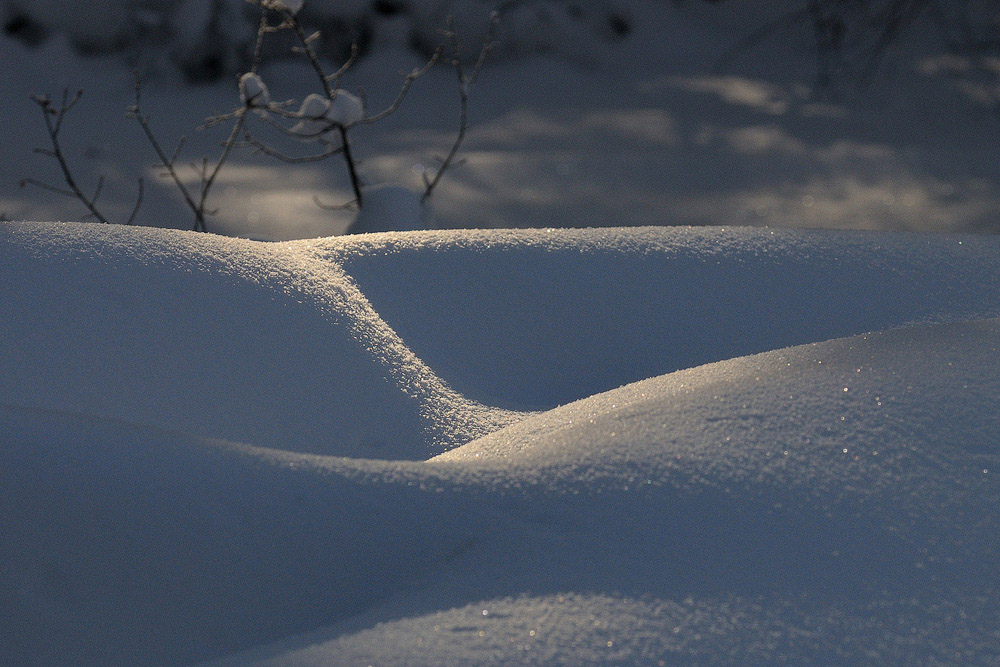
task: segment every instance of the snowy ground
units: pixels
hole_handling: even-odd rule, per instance
[[[438,226],[491,228],[731,224],[895,230],[996,231],[1000,202],[997,152],[1000,147],[1000,124],[995,109],[981,100],[991,89],[973,76],[973,63],[947,54],[934,27],[923,22],[905,34],[866,87],[847,77],[823,92],[815,87],[816,58],[808,30],[783,31],[716,70],[720,57],[789,3],[720,3],[632,0],[628,4],[634,30],[623,42],[576,39],[552,55],[499,60],[487,68],[471,95],[471,130],[465,146],[466,164],[453,170],[433,197]],[[69,156],[90,191],[101,173],[109,180],[103,196],[111,218],[126,219],[134,200],[137,174],[147,175],[146,200],[139,224],[191,228],[191,218],[171,184],[158,176],[154,157],[135,122],[122,117],[133,96],[130,66],[112,58],[79,59],[59,35],[35,50],[0,37],[2,58],[17,65],[0,72],[5,128],[0,154],[0,213],[11,219],[80,219],[80,205],[35,188],[18,189],[18,180],[29,176],[59,184],[58,166],[30,150],[46,143],[41,117],[28,95],[82,88],[85,95],[64,129]],[[213,202],[220,209],[213,230],[252,238],[293,239],[341,233],[353,214],[317,208],[313,196],[335,205],[352,199],[341,163],[286,166],[242,152],[222,175]],[[355,145],[368,183],[398,182],[418,189],[421,172],[448,149],[457,128],[458,100],[453,71],[439,66],[418,82],[403,107],[390,121],[357,131]],[[231,110],[237,101],[235,78],[199,87],[186,86],[167,68],[147,76],[145,103],[155,130],[169,149],[180,136],[189,135],[186,161],[214,154],[226,131],[194,133],[206,116]],[[400,80],[396,74],[423,62],[408,49],[401,18],[378,22],[372,51],[344,81],[349,91],[364,88],[374,108],[391,101]],[[307,64],[280,61],[261,70],[276,99],[298,99],[317,90]]]
[[[1000,410],[1000,239],[998,230],[1000,121],[959,61],[947,58],[926,25],[906,35],[869,87],[815,91],[808,42],[782,33],[719,73],[712,66],[745,26],[758,25],[783,4],[632,1],[633,33],[622,43],[571,41],[555,55],[514,58],[488,67],[473,92],[466,158],[433,195],[438,230],[339,238],[353,214],[315,206],[351,198],[341,164],[280,166],[241,151],[221,176],[209,235],[186,232],[192,222],[124,108],[131,103],[131,73],[119,59],[80,59],[61,35],[34,49],[0,36],[4,131],[0,154],[0,512],[0,664],[433,665],[921,664],[996,665],[1000,660]],[[355,136],[366,182],[419,186],[421,169],[450,144],[458,108],[453,72],[440,67],[420,80],[398,115]],[[140,227],[13,220],[79,220],[80,204],[16,182],[26,176],[59,183],[55,164],[30,150],[45,143],[42,119],[27,96],[68,86],[86,91],[63,129],[68,157],[90,188],[105,175],[104,208],[114,220],[128,217],[139,173],[147,177]],[[153,126],[167,144],[237,101],[235,80],[191,88],[165,68],[148,75],[143,98]],[[378,105],[396,92],[392,72],[417,66],[396,18],[378,24],[374,48],[345,81]],[[308,68],[285,61],[261,70],[277,100],[313,93]],[[219,134],[191,135],[187,156],[216,151]]]
[[[0,535],[0,663],[187,664],[253,648],[218,664],[753,664],[793,663],[995,664],[1000,655],[996,584],[1000,507],[996,355],[1000,341],[1000,242],[995,237],[708,228],[434,232],[265,243],[175,231],[72,224],[6,223],[0,226],[0,422]]]

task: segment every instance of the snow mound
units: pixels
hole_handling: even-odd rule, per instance
[[[385,665],[602,664],[771,664],[790,661],[832,664],[932,662],[991,665],[1000,655],[994,570],[1000,565],[1000,419],[994,405],[1000,378],[991,362],[1000,346],[1000,319],[910,328],[792,348],[721,362],[648,380],[538,415],[421,465],[453,479],[448,496],[466,499],[463,514],[494,523],[434,571],[423,588],[405,590],[350,621],[216,663],[220,665],[318,665],[340,660]]]
[[[513,417],[475,404],[456,394],[426,367],[376,314],[350,278],[335,264],[317,260],[302,249],[309,245],[258,243],[175,231],[72,224],[4,223],[0,230],[0,327],[5,343],[0,349],[0,402],[89,414],[284,449],[369,458],[423,458],[495,428]]]
[[[1000,343],[995,270],[1000,252],[995,239],[680,229],[386,234],[290,243],[259,243],[183,232],[73,224],[3,223],[0,234],[0,596],[0,664],[182,664],[217,658],[223,664],[568,664],[996,664],[1000,657],[996,572],[1000,565],[1000,374],[995,363]],[[487,368],[526,368],[550,325],[564,345],[547,356],[553,375],[585,366],[578,389],[612,385],[633,371],[645,379],[538,414],[513,413],[472,401],[456,381],[475,355],[458,330],[481,336]],[[530,404],[538,374],[496,392],[499,404]],[[632,345],[643,361],[624,373],[600,359]],[[490,332],[519,327],[523,348],[490,349]],[[488,374],[467,386],[485,388],[496,378]],[[658,373],[700,359],[714,363]]]
[[[0,508],[0,616],[0,664],[123,664],[140,665],[185,664],[347,617],[426,571],[430,565],[459,549],[477,524],[441,507],[443,499],[403,480],[391,483],[392,467],[369,461],[367,478],[347,464],[319,469],[308,457],[281,454],[122,422],[0,405]]]
[[[484,403],[526,410],[544,409],[667,372],[742,355],[914,323],[1000,316],[1000,239],[993,237],[825,232],[746,228],[646,228],[623,230],[440,231],[316,241],[311,249],[325,260],[341,262],[382,317],[424,361],[461,393]]]

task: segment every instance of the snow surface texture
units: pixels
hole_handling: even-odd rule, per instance
[[[663,229],[508,232],[421,232],[274,244],[158,230],[70,224],[0,224],[0,543],[0,664],[184,664],[213,658],[223,665],[776,664],[995,664],[1000,658],[997,570],[1000,565],[1000,374],[996,366],[1000,334],[1000,239],[979,237],[839,234],[741,229]]]

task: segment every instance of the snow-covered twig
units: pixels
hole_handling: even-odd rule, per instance
[[[283,18],[283,22],[275,28],[263,23],[258,33],[258,40],[262,39],[264,33],[287,27],[293,31],[300,44],[297,51],[305,55],[317,76],[326,97],[331,103],[337,98],[341,78],[356,58],[357,49],[352,49],[352,55],[342,67],[331,74],[326,73],[313,46],[313,42],[318,36],[318,32],[307,36],[296,15],[301,6],[299,1],[290,3],[289,0],[247,0],[260,6],[265,14],[268,10],[278,12]],[[341,123],[331,123],[332,128],[338,131],[341,144],[339,153],[343,155],[356,199],[362,202],[361,184],[357,169],[357,164],[352,153],[345,125]]]
[[[367,114],[365,100],[343,90],[341,86],[342,79],[358,57],[359,50],[355,45],[348,60],[336,71],[327,73],[313,45],[320,33],[307,34],[297,16],[299,5],[288,0],[246,0],[268,11],[277,12],[282,18],[281,24],[262,27],[261,32],[272,32],[283,29],[291,29],[298,41],[298,46],[293,50],[305,56],[316,75],[324,96],[310,95],[304,100],[298,113],[269,106],[275,115],[300,121],[293,127],[287,128],[266,118],[282,133],[299,139],[324,141],[327,136],[335,134],[339,140],[339,146],[329,149],[318,155],[301,158],[293,157],[265,145],[247,132],[244,136],[257,150],[287,162],[317,161],[338,154],[342,155],[347,169],[356,203],[359,207],[363,205],[362,183],[349,136],[350,129],[357,125],[376,123],[386,118],[399,108],[415,80],[430,70],[440,57],[441,49],[437,50],[425,65],[406,73],[397,96],[387,108],[373,115]]]
[[[80,89],[71,99],[68,90],[64,89],[60,106],[55,106],[48,95],[34,95],[30,98],[38,105],[42,112],[52,149],[36,148],[35,152],[55,159],[59,164],[65,182],[69,189],[60,188],[32,178],[25,178],[20,181],[20,187],[31,185],[56,193],[78,199],[90,211],[86,217],[92,217],[103,223],[109,223],[108,219],[100,212],[96,205],[105,182],[104,176],[100,176],[93,195],[88,197],[77,184],[59,142],[59,136],[65,116],[79,101],[84,93]],[[134,221],[143,200],[143,178],[138,178],[138,196],[132,212],[125,224],[131,225]]]

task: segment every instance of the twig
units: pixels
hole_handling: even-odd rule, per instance
[[[247,111],[253,108],[250,100],[246,101],[245,105],[228,114],[209,118],[203,127],[213,127],[229,120],[236,119],[227,139],[222,142],[222,152],[210,170],[207,156],[203,157],[200,167],[194,167],[200,176],[200,186],[197,201],[180,177],[176,169],[175,164],[185,139],[181,138],[172,156],[168,158],[162,146],[151,129],[148,115],[143,114],[141,108],[141,83],[138,72],[134,72],[135,102],[127,111],[126,116],[137,120],[166,172],[181,193],[187,205],[193,212],[195,219],[193,231],[207,232],[206,217],[216,214],[217,210],[207,210],[207,204],[210,192],[223,166],[227,161],[246,123]],[[267,31],[268,26],[266,9],[262,8],[260,21],[252,61],[252,72],[256,72],[260,62],[264,35]]]
[[[423,67],[412,70],[410,73],[406,74],[400,90],[394,101],[384,110],[372,116],[367,116],[353,124],[355,125],[368,124],[379,122],[393,113],[398,109],[413,83],[418,78],[428,72],[439,59],[443,51],[443,47],[438,47],[426,64]]]
[[[351,45],[351,53],[349,57],[341,67],[335,72],[326,76],[326,80],[335,84],[334,88],[339,90],[341,79],[356,61],[361,51],[356,43]]]
[[[314,39],[306,35],[297,17],[286,9],[282,9],[282,13],[288,26],[293,30],[301,45],[301,52],[306,55],[318,78],[328,99],[333,100],[336,95],[338,88],[330,84],[336,79],[339,83],[339,78],[353,62],[353,58],[339,70],[339,76],[335,73],[330,75],[326,73],[312,45]]]
[[[368,116],[348,124],[332,123],[331,129],[337,129],[341,142],[341,152],[347,167],[354,196],[358,206],[363,207],[363,197],[360,177],[348,134],[349,129],[355,125],[375,123],[387,117],[397,110],[415,80],[427,72],[437,61],[441,53],[440,47],[424,66],[406,74],[400,90],[392,104],[381,112],[372,116]],[[355,61],[358,53],[356,46],[352,48],[351,57],[335,72],[331,74],[326,73],[313,47],[313,36],[307,36],[296,16],[287,10],[282,10],[285,21],[293,30],[301,46],[299,51],[306,56],[318,78],[327,98],[332,102],[339,92],[341,79]]]
[[[331,102],[336,98],[341,78],[355,61],[357,49],[352,47],[352,55],[344,65],[332,74],[327,74],[324,69],[312,44],[316,34],[307,37],[296,15],[282,7],[280,11],[284,18],[284,24],[291,28],[301,44],[300,52],[305,55],[317,76],[325,95]],[[357,166],[352,153],[346,128],[342,125],[336,123],[341,141],[341,149],[348,171],[354,195],[360,206],[363,198]]]
[[[76,183],[59,143],[58,137],[65,115],[81,99],[83,91],[79,89],[71,101],[68,97],[68,89],[63,90],[61,106],[56,110],[48,96],[32,96],[32,100],[40,106],[53,149],[42,153],[56,159],[62,171],[65,181],[73,195],[84,204],[93,216],[103,223],[109,222],[96,207],[94,201],[88,198]],[[26,180],[21,182],[38,184],[38,181]],[[56,188],[47,188],[54,192],[61,192]],[[54,123],[51,116],[55,116]]]
[[[353,156],[346,126],[338,125],[341,142],[342,153],[345,161],[348,167],[349,176],[357,204],[360,209],[363,205],[363,198],[360,180],[355,159]]]
[[[177,155],[177,150],[172,157],[168,158],[164,150],[152,131],[148,121],[148,116],[143,115],[141,109],[141,84],[138,72],[134,72],[135,104],[127,109],[126,116],[136,119],[161,162],[161,166],[165,169],[182,195],[189,208],[194,212],[196,220],[193,231],[201,231],[204,227],[204,221],[199,215],[200,206],[196,204],[187,188],[179,176],[174,166]],[[182,139],[178,145],[178,152],[184,140]]]
[[[927,7],[927,3],[922,0],[896,0],[881,12],[878,22],[883,28],[874,46],[860,78],[863,83],[871,80],[882,61],[889,46],[906,27],[912,24]]]
[[[495,33],[499,20],[498,14],[494,12],[479,55],[474,65],[471,75],[467,79],[464,73],[461,57],[461,50],[454,25],[454,17],[448,17],[448,34],[453,52],[453,65],[457,76],[460,101],[460,118],[458,132],[448,154],[436,171],[433,179],[424,178],[425,190],[421,198],[423,204],[430,197],[446,171],[452,164],[465,137],[468,127],[468,104],[469,90],[476,80],[491,50],[496,47]]]
[[[20,188],[30,185],[44,189],[54,193],[70,197],[79,197],[74,191],[61,188],[42,182],[32,178],[24,178],[19,181]]]
[[[109,220],[98,210],[96,204],[105,183],[105,177],[100,175],[93,195],[88,198],[76,182],[65,156],[58,138],[66,115],[79,101],[84,93],[81,89],[70,99],[68,90],[64,89],[60,105],[55,107],[48,95],[33,95],[31,98],[41,109],[52,148],[51,150],[38,148],[34,152],[54,158],[58,162],[68,189],[59,188],[32,178],[25,178],[20,181],[20,187],[31,185],[62,195],[77,198],[89,211],[86,217],[93,217],[102,223],[109,224]],[[139,178],[139,192],[134,209],[126,224],[132,224],[137,214],[143,198],[142,178]]]
[[[125,224],[128,225],[132,225],[139,211],[144,195],[144,179],[140,177],[138,180],[138,193],[136,202],[130,215]]]
[[[324,152],[316,155],[300,156],[289,156],[268,146],[253,136],[246,128],[244,132],[245,143],[253,147],[256,151],[270,156],[289,164],[297,164],[317,162],[324,160],[341,152],[342,147],[331,144],[326,144],[330,147]]]
[[[321,201],[318,195],[313,194],[313,202],[320,208],[324,210],[336,211],[343,210],[358,210],[359,208],[358,202],[355,200],[350,201],[343,204],[326,204]]]
[[[713,66],[713,71],[720,72],[724,70],[736,56],[755,47],[771,34],[782,27],[793,26],[809,18],[811,14],[811,7],[801,9],[786,13],[766,23],[726,51],[718,58]]]

